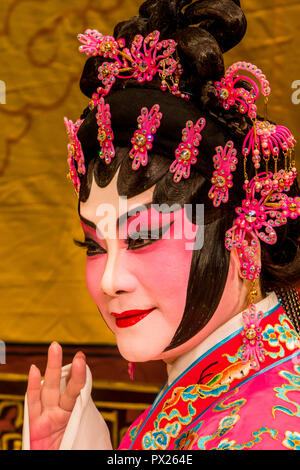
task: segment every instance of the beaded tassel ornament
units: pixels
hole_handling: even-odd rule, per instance
[[[132,381],[134,380],[135,363],[136,362],[129,362],[128,365],[128,372],[129,376]]]

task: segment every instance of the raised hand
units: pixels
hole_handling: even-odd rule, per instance
[[[48,357],[43,386],[41,386],[41,375],[40,370],[32,364],[29,374],[27,392],[27,398],[29,419],[30,435],[30,445],[32,450],[55,450],[59,449],[66,427],[78,396],[86,381],[86,361],[85,356],[82,352],[78,352],[73,358],[72,365],[66,388],[62,394],[60,391],[60,385],[62,362],[62,348],[58,343],[54,342],[50,346],[48,350]]]

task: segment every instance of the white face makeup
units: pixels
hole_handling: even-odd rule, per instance
[[[160,358],[164,350],[170,343],[181,321],[185,309],[187,290],[193,251],[185,249],[188,242],[190,246],[193,239],[185,237],[186,228],[181,237],[177,232],[183,222],[194,234],[197,228],[187,219],[184,208],[169,214],[163,214],[150,207],[152,200],[154,187],[134,197],[127,200],[127,213],[142,205],[146,206],[139,216],[138,232],[146,232],[151,222],[151,228],[159,238],[139,240],[135,239],[125,240],[129,236],[134,237],[136,216],[129,217],[122,223],[124,213],[119,214],[120,201],[117,189],[117,173],[107,188],[101,188],[93,181],[88,201],[80,203],[80,213],[86,238],[90,240],[87,253],[86,274],[87,286],[91,296],[97,305],[107,325],[116,336],[117,345],[123,357],[130,361],[146,361]],[[116,233],[116,237],[99,238],[99,232],[95,228],[100,226],[105,215],[99,215],[99,205],[106,204],[115,209],[113,224],[117,227],[119,215],[121,215],[120,226]],[[123,234],[120,238],[121,229]]]

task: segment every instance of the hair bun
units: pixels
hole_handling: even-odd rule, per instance
[[[137,34],[145,36],[155,30],[159,30],[161,39],[175,39],[178,45],[177,49],[184,72],[181,78],[180,89],[193,94],[196,98],[202,96],[202,88],[206,82],[220,80],[224,73],[223,53],[227,51],[238,43],[245,34],[247,25],[245,17],[242,11],[238,0],[201,0],[191,3],[192,0],[147,0],[140,6],[139,15],[117,24],[114,30],[115,39],[124,38],[128,48]],[[104,60],[99,57],[90,57],[86,62],[80,82],[80,87],[83,93],[90,97],[101,84],[98,78],[98,68]]]
[[[173,38],[177,41],[180,60],[183,67],[184,73],[181,79],[181,88],[195,95],[201,95],[201,88],[205,82],[219,80],[224,74],[224,67],[223,54],[240,42],[246,31],[247,25],[246,19],[241,9],[239,0],[201,0],[191,3],[191,0],[148,0],[141,5],[138,16],[118,24],[114,32],[117,38],[124,38],[127,44],[131,43],[136,34],[141,34],[145,36],[154,30],[159,30],[161,39]]]
[[[214,37],[223,53],[226,52],[238,44],[244,36],[247,28],[247,21],[240,7],[240,2],[237,0],[199,0],[188,7],[185,12],[184,16],[189,25],[197,25],[208,32]]]

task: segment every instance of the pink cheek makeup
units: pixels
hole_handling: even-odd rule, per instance
[[[140,321],[152,312],[155,308],[151,308],[153,309],[145,310],[130,310],[123,312],[120,314],[113,312],[110,314],[116,318],[116,325],[120,328],[124,328],[129,327],[134,325]]]

